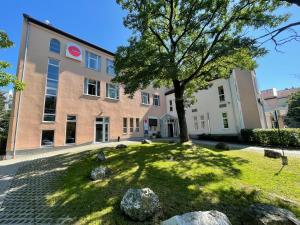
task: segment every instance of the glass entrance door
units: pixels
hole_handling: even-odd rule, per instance
[[[96,118],[95,129],[95,142],[108,142],[109,140],[109,118],[107,117],[98,117],[100,118]]]

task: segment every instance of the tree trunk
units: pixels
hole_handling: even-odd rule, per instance
[[[182,143],[188,141],[189,141],[186,119],[185,115],[184,98],[183,100],[184,89],[180,84],[180,83],[175,81],[174,84],[175,100],[176,108],[178,119],[180,131],[180,142]]]

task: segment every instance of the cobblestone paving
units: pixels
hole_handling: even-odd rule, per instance
[[[58,157],[58,161],[53,157],[49,158],[39,159],[27,162],[18,169],[14,178],[11,183],[10,188],[5,197],[2,205],[0,209],[0,224],[68,224],[72,220],[63,214],[57,219],[52,219],[58,217],[53,215],[54,208],[49,206],[46,201],[47,194],[50,194],[55,188],[55,183],[60,176],[59,175],[63,172],[67,165],[66,160],[68,158]]]

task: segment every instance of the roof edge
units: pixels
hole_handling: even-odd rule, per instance
[[[33,18],[27,14],[24,13],[23,16],[24,19],[30,22],[40,26],[57,33],[67,37],[81,43],[86,45],[92,48],[94,48],[98,50],[108,54],[112,56],[116,56],[114,55],[116,54],[110,51],[100,47],[96,45],[79,38],[66,32],[52,26],[38,20]]]

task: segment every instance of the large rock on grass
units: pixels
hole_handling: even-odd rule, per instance
[[[98,167],[93,169],[91,172],[90,176],[91,180],[98,180],[103,179],[109,177],[110,173],[111,175],[111,170],[108,168],[104,166],[100,166]]]
[[[114,148],[119,149],[123,149],[127,148],[127,145],[123,144],[119,144]]]
[[[159,201],[158,197],[152,190],[148,188],[138,189],[134,189],[130,188],[124,195],[120,205],[121,210],[128,216],[132,219],[138,221],[144,221],[153,216],[159,209]]]
[[[198,211],[194,212],[191,212],[180,215],[175,216],[165,221],[161,222],[161,225],[231,225],[230,221],[229,220],[226,215],[218,211]]]
[[[153,142],[147,139],[144,139],[140,142],[143,144],[151,144]]]
[[[282,208],[278,208],[270,205],[258,204],[254,205],[251,205],[250,210],[249,217],[250,215],[250,220],[243,224],[250,225],[300,225],[300,222],[293,213],[287,210]]]
[[[105,155],[103,151],[100,151],[97,155],[98,162],[99,161],[105,161],[106,159]]]

